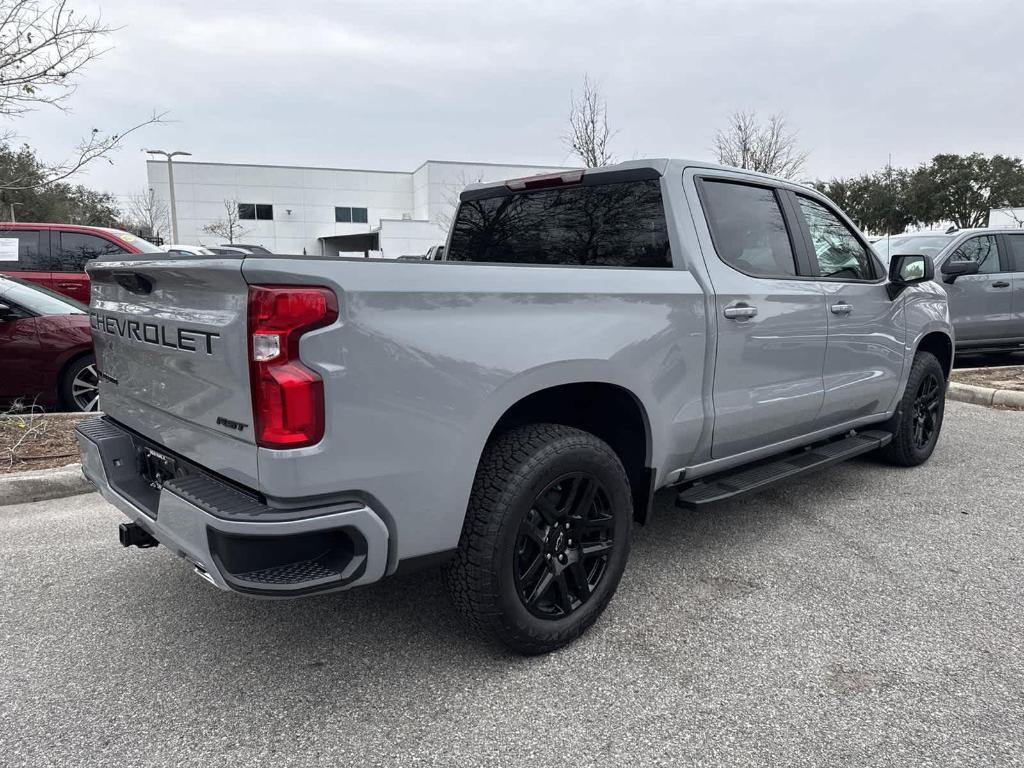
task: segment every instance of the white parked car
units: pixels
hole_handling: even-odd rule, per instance
[[[159,247],[169,254],[188,256],[205,256],[214,255],[212,251],[202,246],[178,244],[168,244]]]

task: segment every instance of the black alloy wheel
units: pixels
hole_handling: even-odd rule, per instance
[[[605,573],[615,544],[614,535],[615,519],[611,511],[607,493],[598,479],[589,473],[578,472],[566,475],[549,484],[534,500],[519,529],[513,567],[517,592],[527,610],[541,619],[561,619],[576,611],[590,599]]]
[[[918,387],[913,405],[912,436],[914,447],[918,449],[924,449],[932,440],[938,427],[937,415],[943,393],[938,377],[930,371],[922,379]]]

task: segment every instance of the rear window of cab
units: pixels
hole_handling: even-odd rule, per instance
[[[672,261],[659,179],[646,179],[637,181],[564,187],[508,194],[463,201],[458,207],[446,260],[498,264],[559,265],[640,268],[671,268]]]

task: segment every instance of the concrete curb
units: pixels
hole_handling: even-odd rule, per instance
[[[997,406],[1024,410],[1024,391],[1002,390],[954,382],[950,382],[947,389],[947,395],[948,399],[987,406]]]
[[[0,474],[0,507],[10,505],[60,498],[92,492],[96,488],[82,475],[82,467],[80,463],[74,463],[62,467],[5,474]]]

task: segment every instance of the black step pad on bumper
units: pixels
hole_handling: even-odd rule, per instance
[[[758,490],[780,480],[881,448],[891,441],[892,434],[879,430],[866,430],[853,435],[802,449],[759,463],[752,467],[711,476],[697,481],[679,493],[676,502],[677,506],[691,509]]]

